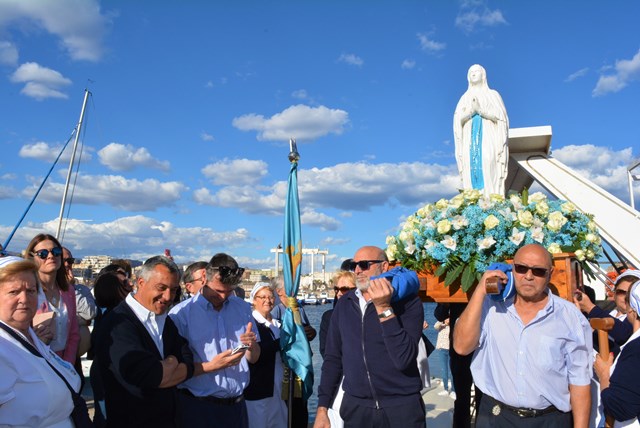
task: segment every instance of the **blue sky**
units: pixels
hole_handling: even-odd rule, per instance
[[[466,72],[476,62],[486,68],[490,86],[502,94],[512,127],[553,126],[553,155],[623,200],[629,200],[625,168],[639,152],[638,103],[640,92],[640,37],[637,28],[640,3],[617,1],[462,1],[188,1],[0,0],[0,242],[5,240],[77,122],[85,86],[93,93],[88,106],[83,155],[64,241],[76,255],[101,254],[142,259],[170,248],[178,261],[207,260],[219,250],[235,255],[245,267],[273,267],[271,249],[281,242],[289,137],[296,138],[301,156],[299,178],[304,247],[329,250],[327,269],[332,270],[364,244],[384,246],[385,237],[422,204],[454,196],[459,185],[453,154],[452,118],[456,103],[467,87]],[[32,236],[43,230],[54,234],[69,157],[68,149],[8,249],[22,250]]]

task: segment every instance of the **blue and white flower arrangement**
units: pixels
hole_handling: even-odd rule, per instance
[[[537,192],[529,196],[526,190],[521,194],[512,194],[507,198],[499,195],[483,196],[479,190],[464,190],[450,200],[442,199],[434,204],[427,204],[405,220],[397,235],[388,236],[386,253],[390,260],[410,269],[432,273],[439,277],[445,276],[444,282],[447,287],[460,277],[462,290],[466,292],[479,278],[491,263],[512,259],[517,249],[526,244],[537,243],[542,245],[552,253],[573,253],[586,272],[590,272],[585,262],[590,261],[596,263],[602,252],[601,240],[592,215],[581,212],[573,203],[561,200],[550,200],[543,193]]]

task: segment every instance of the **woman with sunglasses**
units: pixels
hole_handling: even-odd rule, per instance
[[[47,234],[38,234],[31,240],[25,251],[25,258],[33,260],[38,268],[38,276],[44,295],[39,298],[37,314],[54,312],[53,322],[55,326],[52,339],[49,343],[50,348],[65,360],[73,364],[75,360],[80,338],[76,310],[75,290],[68,283],[65,269],[62,262],[62,246],[54,236]],[[40,335],[47,328],[40,328],[36,325],[36,333]]]
[[[250,293],[250,300],[254,309],[252,314],[261,339],[260,344],[261,351],[259,359],[254,363],[249,363],[250,375],[250,382],[244,392],[248,411],[249,428],[279,428],[287,425],[287,407],[281,396],[282,384],[284,373],[283,364],[280,354],[280,323],[272,318],[271,311],[274,307],[275,297],[272,285],[265,282],[257,282]]]

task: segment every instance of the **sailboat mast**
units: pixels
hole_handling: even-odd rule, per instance
[[[81,128],[83,123],[84,115],[89,95],[92,94],[85,88],[85,94],[82,107],[78,124],[76,130],[72,154],[69,166],[60,210],[59,219],[57,230],[55,237],[59,240],[61,229],[68,191],[69,186],[76,154],[78,143],[81,133]]]

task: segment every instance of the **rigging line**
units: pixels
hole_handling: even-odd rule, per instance
[[[47,180],[51,174],[56,165],[69,143],[77,132],[77,126],[72,131],[70,136],[62,148],[48,172],[24,212],[5,242],[2,247],[5,252],[11,240],[30,209],[31,208]]]
[[[80,148],[80,152],[78,161],[76,165],[73,184],[69,201],[67,208],[66,217],[64,223],[64,227],[62,233],[61,244],[64,240],[64,236],[65,236],[71,209],[75,192],[79,171],[80,166],[82,159],[84,148],[84,143],[86,135],[87,129],[87,125],[89,121],[89,116],[88,114],[85,120],[85,125],[82,129],[83,133],[81,137]]]

